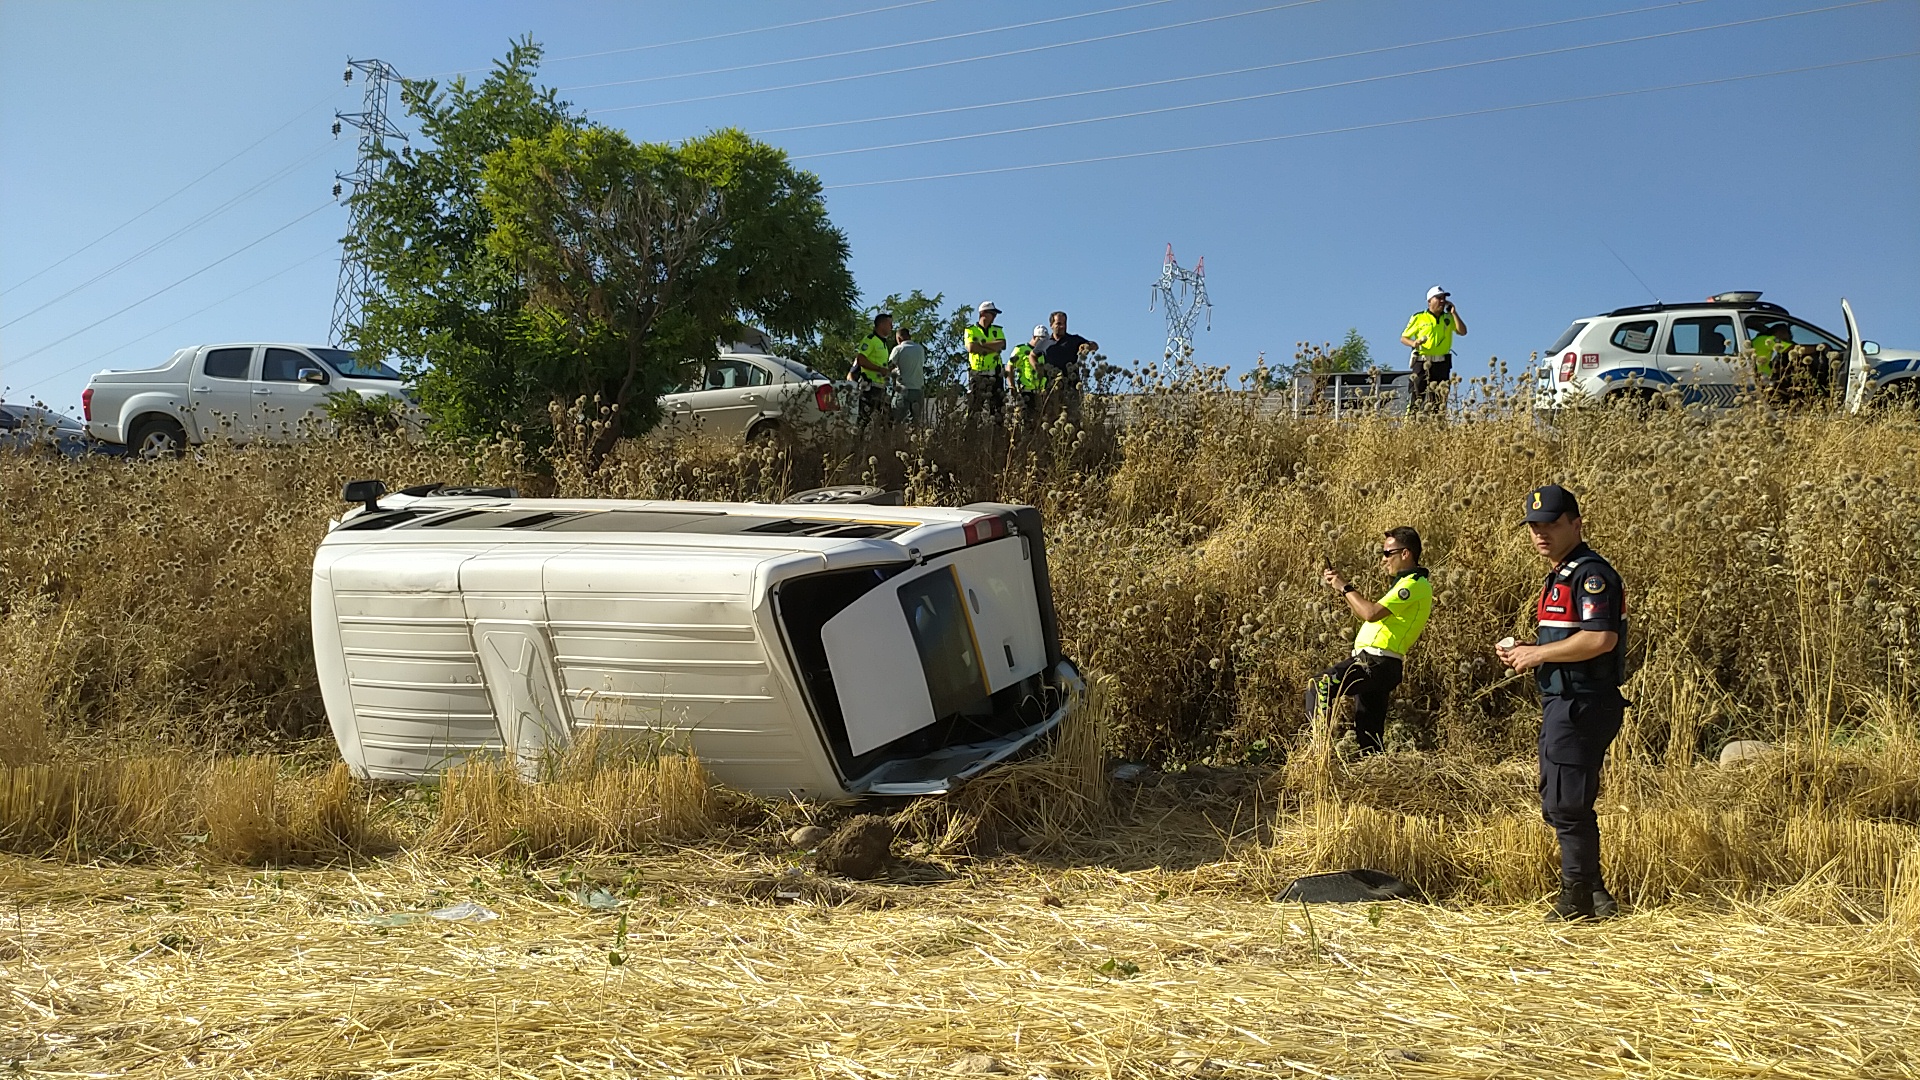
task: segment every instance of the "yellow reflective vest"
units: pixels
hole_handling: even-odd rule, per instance
[[[974,344],[997,340],[1005,341],[1005,330],[999,326],[983,327],[976,323],[968,326],[966,330],[966,340],[969,346]],[[994,372],[1002,362],[1002,355],[994,353],[974,353],[970,347],[968,355],[970,369],[975,372]]]
[[[1417,348],[1421,356],[1440,357],[1450,353],[1454,331],[1452,314],[1447,313],[1437,316],[1423,309],[1411,318],[1402,336],[1422,343]]]
[[[1038,355],[1029,344],[1021,343],[1015,347],[1009,363],[1012,369],[1018,389],[1024,392],[1037,392],[1045,388],[1045,380],[1040,368]]]
[[[885,368],[889,360],[890,352],[885,342],[877,335],[870,333],[857,347],[858,352],[871,363],[878,366],[881,370],[874,371],[854,363],[850,378],[864,377],[873,384],[884,385],[886,381]]]
[[[1397,580],[1378,603],[1389,611],[1387,617],[1379,621],[1363,623],[1354,640],[1354,651],[1367,649],[1403,658],[1418,640],[1431,614],[1433,598],[1427,571],[1423,568],[1417,568]]]
[[[1754,337],[1751,342],[1751,347],[1755,355],[1757,372],[1762,379],[1772,378],[1774,357],[1787,352],[1792,343],[1770,334],[1762,334]]]

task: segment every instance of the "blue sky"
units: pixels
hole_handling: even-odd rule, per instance
[[[824,179],[832,219],[850,236],[854,276],[869,298],[919,288],[954,303],[994,299],[1018,328],[1059,307],[1118,361],[1159,356],[1165,324],[1147,305],[1168,242],[1186,266],[1204,254],[1214,310],[1199,356],[1239,368],[1358,327],[1386,363],[1400,360],[1397,334],[1431,283],[1451,288],[1472,333],[1458,345],[1467,374],[1545,347],[1573,317],[1651,298],[1693,299],[1721,289],[1756,288],[1820,325],[1839,329],[1838,299],[1851,298],[1866,334],[1891,347],[1920,348],[1920,58],[1853,62],[1920,51],[1917,0],[1582,0],[1546,4],[1524,0],[1158,0],[870,0],[637,3],[82,3],[0,0],[0,379],[7,400],[41,399],[73,413],[88,375],[105,367],[149,367],[183,344],[326,338],[347,212],[329,199],[334,173],[352,168],[353,140],[329,134],[333,111],[359,109],[362,82],[342,83],[346,58],[380,57],[411,78],[484,68],[519,34],[547,48],[543,79],[592,116],[644,140],[675,140],[729,124],[762,134]]]

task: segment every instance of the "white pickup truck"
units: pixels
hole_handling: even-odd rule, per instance
[[[93,376],[81,397],[88,433],[102,442],[126,445],[132,453],[147,457],[179,453],[187,447],[215,440],[283,442],[299,437],[304,421],[325,416],[327,397],[344,391],[367,397],[408,399],[400,374],[383,363],[360,360],[352,351],[315,345],[257,343],[196,346],[179,349],[160,367],[134,371],[105,371]]]

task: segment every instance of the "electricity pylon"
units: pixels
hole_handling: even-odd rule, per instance
[[[384,169],[382,154],[385,139],[406,142],[406,136],[388,120],[387,108],[390,85],[403,79],[395,69],[379,59],[349,60],[343,80],[350,85],[356,70],[364,72],[366,84],[362,112],[336,113],[332,131],[337,138],[344,124],[360,131],[356,167],[352,173],[337,175],[332,194],[340,198],[345,185],[358,194],[382,176]],[[379,286],[371,270],[343,246],[341,262],[329,333],[330,344],[341,345],[349,329],[358,323],[366,299]],[[349,200],[349,235],[359,235],[362,210]]]
[[[1154,283],[1150,311],[1156,303],[1164,309],[1168,331],[1164,356],[1169,359],[1181,358],[1192,352],[1194,328],[1204,308],[1210,331],[1211,304],[1207,294],[1204,272],[1204,258],[1200,259],[1192,271],[1179,267],[1169,242],[1160,278]]]

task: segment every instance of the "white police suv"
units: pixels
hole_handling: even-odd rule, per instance
[[[1849,303],[1841,301],[1847,336],[1836,335],[1794,316],[1780,305],[1762,301],[1758,291],[1720,293],[1696,303],[1661,303],[1620,308],[1574,322],[1544,354],[1537,373],[1536,408],[1557,409],[1584,403],[1644,403],[1661,400],[1714,408],[1731,406],[1742,391],[1758,389],[1756,358],[1778,349],[1792,349],[1809,388],[1824,397],[1839,385],[1841,407],[1853,412],[1869,401],[1909,399],[1920,389],[1920,353],[1889,351],[1861,338]]]

